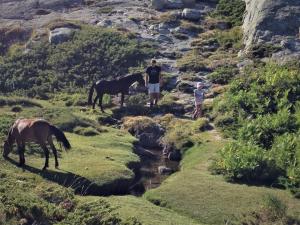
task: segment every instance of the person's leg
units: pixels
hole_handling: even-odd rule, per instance
[[[198,107],[199,106],[195,105],[195,109],[194,109],[192,118],[195,119],[197,119],[198,111]]]
[[[148,90],[150,98],[150,107],[154,106],[153,105],[153,102],[155,97],[153,88],[153,84],[148,84]]]
[[[202,104],[198,104],[200,105],[197,105],[197,116],[196,114],[197,118],[199,117],[202,117]]]
[[[160,84],[158,83],[159,84],[155,84],[155,105],[157,105],[160,97]]]

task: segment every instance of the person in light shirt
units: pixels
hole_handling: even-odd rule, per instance
[[[198,117],[202,117],[203,112],[202,107],[203,102],[205,97],[205,94],[203,88],[204,86],[202,82],[198,82],[197,84],[197,88],[194,91],[195,111],[194,109],[193,115],[193,119],[197,119]]]

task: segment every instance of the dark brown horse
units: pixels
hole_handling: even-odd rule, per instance
[[[58,168],[59,164],[58,162],[57,151],[53,143],[52,134],[56,137],[57,141],[62,143],[66,150],[71,148],[71,147],[69,142],[62,131],[61,131],[56,127],[50,124],[46,121],[41,119],[19,119],[15,121],[15,122],[9,130],[8,134],[7,139],[4,143],[4,147],[3,156],[4,158],[8,158],[9,153],[12,151],[14,142],[18,143],[17,144],[19,157],[19,166],[25,165],[25,158],[24,154],[25,150],[25,142],[34,142],[40,145],[44,152],[46,157],[45,162],[45,166],[44,164],[43,171],[49,167],[49,151],[46,144],[49,144],[53,152],[55,159],[55,167]]]
[[[95,104],[99,98],[99,105],[101,109],[102,112],[104,112],[102,104],[102,99],[104,94],[110,94],[115,95],[119,93],[121,93],[121,107],[123,107],[124,101],[124,97],[129,94],[129,88],[133,83],[138,82],[140,86],[145,86],[145,82],[142,73],[135,73],[116,80],[108,81],[104,80],[98,81],[91,86],[88,99],[88,104],[91,105],[93,104],[93,109],[95,108]],[[97,94],[97,95],[92,103],[92,100],[94,89],[96,90]]]

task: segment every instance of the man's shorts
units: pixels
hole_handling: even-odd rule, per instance
[[[148,86],[148,88],[149,94],[154,93],[160,93],[160,84],[158,83],[153,84],[149,83]]]

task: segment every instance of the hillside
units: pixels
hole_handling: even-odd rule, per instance
[[[271,0],[131,0],[5,0],[0,3],[0,140],[4,152],[9,129],[17,118],[36,118],[45,119],[62,131],[73,147],[66,152],[56,139],[54,143],[58,150],[59,168],[55,168],[54,157],[50,150],[49,169],[43,170],[45,156],[40,144],[26,143],[25,151],[26,165],[19,167],[19,154],[16,143],[8,158],[0,157],[0,225],[74,225],[122,224],[127,225],[171,225],[216,224],[295,225],[300,224],[300,67],[299,59],[300,45],[300,6],[297,1]],[[113,83],[105,89],[114,93],[103,95],[104,113],[98,106],[94,109],[88,104],[88,96],[98,80],[115,80],[129,79],[130,75],[140,78],[153,57],[162,70],[161,96],[157,106],[150,107],[147,91],[139,79],[133,80],[129,90],[125,92],[125,106],[120,108],[121,95],[116,95]],[[194,107],[194,91],[198,82],[202,82],[205,95],[202,118],[192,119]]]

